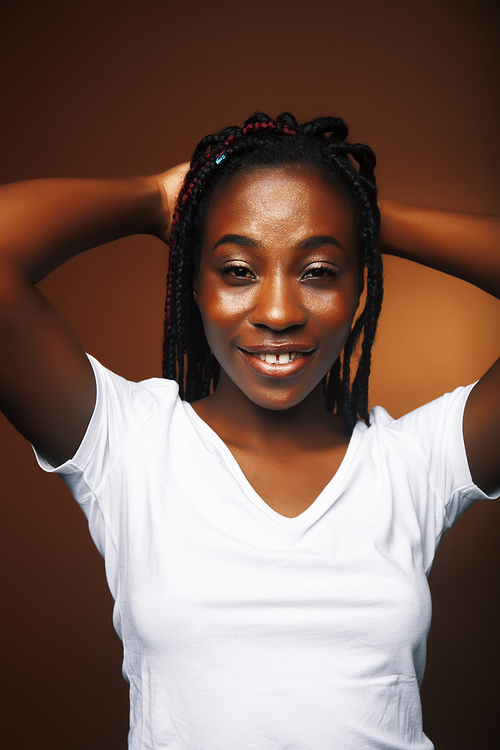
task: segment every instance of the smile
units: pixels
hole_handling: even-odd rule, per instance
[[[288,352],[275,354],[275,353],[258,352],[253,355],[261,360],[271,364],[283,365],[293,361],[302,356],[303,356],[303,352],[299,352]]]
[[[238,350],[252,370],[267,378],[276,379],[294,377],[298,375],[307,368],[315,350],[299,351],[296,350],[276,352],[268,351],[250,351],[243,349]]]

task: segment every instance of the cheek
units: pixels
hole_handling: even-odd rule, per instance
[[[306,303],[311,314],[311,318],[317,321],[317,324],[325,331],[330,327],[332,334],[343,331],[346,326],[350,327],[359,305],[358,285],[347,280],[345,284],[340,285],[329,293],[309,296]]]
[[[198,288],[197,301],[205,328],[229,330],[246,316],[252,305],[252,294],[249,289],[235,287],[225,284],[213,270],[202,266],[201,272],[198,278]]]
[[[358,306],[357,294],[344,296],[340,295],[332,297],[328,310],[323,309],[323,314],[317,318],[318,324],[318,337],[323,343],[324,360],[332,365],[335,360],[339,357],[351,332],[356,313]]]
[[[217,348],[229,340],[231,332],[244,316],[244,305],[233,295],[226,293],[216,285],[204,284],[200,289],[198,295],[198,304],[207,340],[214,353]]]

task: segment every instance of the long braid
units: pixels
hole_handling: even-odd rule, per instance
[[[343,351],[342,376],[340,384],[330,376],[329,402],[337,402],[337,409],[351,431],[358,415],[368,423],[368,381],[370,372],[371,352],[382,301],[383,279],[382,263],[377,241],[380,222],[380,216],[376,201],[376,187],[373,173],[375,158],[372,150],[361,144],[343,144],[336,144],[336,152],[331,155],[338,171],[351,179],[358,201],[363,229],[361,238],[364,249],[364,257],[367,273],[367,294],[365,307],[354,325]],[[361,355],[351,391],[350,385],[351,375],[350,362],[357,343],[363,332]],[[351,155],[361,165],[358,173],[345,158],[345,154]],[[343,155],[345,159],[339,158],[339,153]],[[333,391],[339,393],[336,399]]]
[[[356,321],[345,345],[342,357],[333,366],[325,381],[325,404],[342,416],[348,429],[352,430],[358,416],[368,422],[368,381],[370,372],[371,352],[381,305],[383,284],[382,263],[377,241],[380,223],[374,174],[375,156],[366,145],[346,143],[348,128],[340,118],[324,117],[299,126],[292,114],[284,113],[274,120],[262,113],[255,113],[242,127],[232,126],[202,139],[195,150],[173,215],[170,260],[165,308],[164,377],[178,380],[181,397],[193,401],[208,395],[217,384],[220,368],[207,343],[200,314],[193,297],[192,279],[199,260],[204,222],[215,185],[239,171],[253,167],[300,164],[319,169],[324,175],[330,175],[355,208],[361,257],[366,267],[367,291],[365,307]],[[357,370],[351,384],[351,358],[361,338],[361,350]],[[350,159],[357,162],[359,169],[355,169]]]
[[[362,351],[356,375],[352,387],[352,402],[358,405],[360,416],[368,422],[368,383],[371,365],[371,351],[375,336],[377,324],[381,309],[383,294],[383,269],[381,256],[378,246],[378,235],[380,227],[380,214],[376,201],[377,195],[373,172],[375,165],[375,158],[372,151],[358,144],[351,152],[360,165],[358,180],[363,184],[360,193],[363,203],[365,219],[364,227],[365,241],[365,262],[367,270],[367,299],[365,309],[364,332],[362,344]]]

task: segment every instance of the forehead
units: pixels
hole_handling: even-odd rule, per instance
[[[209,206],[205,226],[205,241],[217,240],[217,235],[233,233],[256,235],[259,240],[261,235],[271,236],[276,233],[302,236],[320,234],[340,233],[346,241],[354,241],[354,212],[347,198],[329,181],[314,169],[300,166],[257,168],[236,174],[216,189]]]

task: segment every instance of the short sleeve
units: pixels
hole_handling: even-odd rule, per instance
[[[125,379],[107,369],[94,358],[88,355],[96,379],[96,402],[94,410],[82,442],[73,458],[56,467],[52,466],[34,449],[37,460],[41,468],[46,471],[59,474],[68,486],[75,498],[86,514],[89,500],[95,494],[110,470],[128,444],[150,419],[154,418],[161,412],[163,417],[168,420],[168,415],[164,412],[171,412],[178,395],[177,383],[159,378],[155,378],[137,383]]]
[[[463,435],[463,415],[467,399],[475,384],[473,384],[466,387],[460,387],[394,421],[390,428],[401,440],[406,441],[418,460],[420,459],[427,472],[428,482],[441,501],[444,509],[443,532],[452,526],[461,514],[478,500],[496,498],[500,492],[500,488],[490,496],[474,484],[468,464]]]

